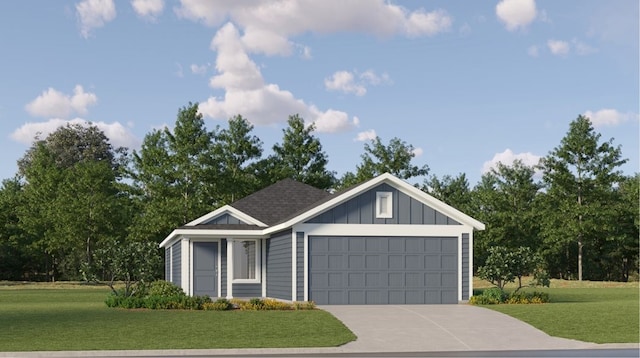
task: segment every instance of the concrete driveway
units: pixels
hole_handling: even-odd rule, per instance
[[[592,348],[599,345],[573,340],[553,337],[523,322],[501,313],[484,308],[463,304],[457,305],[396,305],[374,306],[321,306],[320,308],[329,312],[335,316],[357,335],[358,339],[341,347],[343,351],[374,352],[392,352],[498,350],[563,349],[571,349]]]

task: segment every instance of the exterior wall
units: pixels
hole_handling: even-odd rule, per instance
[[[220,244],[221,258],[219,265],[221,277],[221,284],[219,289],[220,291],[220,297],[226,297],[227,295],[227,243],[225,239],[222,239]]]
[[[462,256],[461,254],[462,261],[462,283],[461,281],[462,287],[462,300],[469,300],[469,291],[470,275],[469,270],[470,266],[469,257],[469,233],[462,233]]]
[[[246,223],[240,220],[229,214],[225,214],[218,217],[203,223],[201,224],[209,224],[207,225],[216,224],[232,224],[236,225],[241,224],[246,224]]]
[[[306,223],[327,224],[401,224],[424,225],[460,225],[459,223],[428,206],[409,196],[387,184],[381,184],[340,205],[317,216],[307,221]],[[375,218],[376,191],[392,192],[393,199],[393,213],[392,218],[382,219]]]
[[[266,292],[268,297],[277,298],[285,300],[292,300],[292,252],[291,231],[285,231],[273,235],[271,238],[267,239],[266,266],[267,288]],[[234,286],[234,296],[237,296]]]
[[[182,287],[182,268],[181,241],[178,241],[172,245],[172,263],[171,282],[178,286]]]
[[[261,283],[251,284],[241,283],[243,284],[233,284],[232,286],[233,293],[233,297],[248,298],[261,297],[262,291],[262,287]]]
[[[304,232],[296,232],[296,296],[296,300],[300,301],[304,300]]]
[[[170,247],[166,247],[168,248],[165,248],[165,274],[164,272],[165,281],[171,281],[171,252]]]

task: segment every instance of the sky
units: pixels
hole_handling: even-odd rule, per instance
[[[289,115],[298,114],[317,127],[316,133],[329,157],[329,169],[341,175],[356,168],[366,142],[379,136],[386,145],[394,136],[414,146],[414,165],[428,165],[433,176],[466,174],[472,187],[499,161],[508,165],[518,158],[531,166],[557,146],[569,130],[569,123],[581,114],[589,117],[602,138],[622,147],[623,157],[630,160],[621,168],[627,176],[639,171],[639,5],[637,0],[521,0],[481,1],[283,0],[279,1],[191,0],[97,0],[67,1],[0,1],[0,180],[15,176],[17,163],[38,135],[44,137],[65,123],[93,123],[103,130],[113,145],[138,150],[146,133],[165,126],[172,127],[180,108],[197,101],[208,129],[226,126],[227,119],[240,113],[255,126],[254,133],[262,140],[265,157],[281,138]]]

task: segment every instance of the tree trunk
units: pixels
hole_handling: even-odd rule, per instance
[[[581,281],[582,281],[582,252],[583,246],[582,239],[579,239],[578,244],[578,280]]]

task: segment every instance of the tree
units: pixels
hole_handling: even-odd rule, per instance
[[[428,174],[429,169],[427,165],[419,166],[413,165],[411,162],[415,155],[415,148],[411,145],[397,138],[392,138],[387,146],[383,144],[380,137],[377,137],[364,145],[365,152],[361,157],[363,162],[358,165],[355,174],[349,172],[344,174],[340,181],[340,186],[344,188],[366,181],[384,173],[390,173],[402,179],[408,179],[413,177],[424,176]]]
[[[216,130],[210,132],[206,130],[202,116],[198,111],[198,104],[189,103],[189,105],[179,109],[173,131],[168,128],[153,131],[145,136],[140,151],[134,152],[132,174],[137,192],[137,203],[139,211],[130,229],[130,236],[138,240],[151,240],[157,243],[169,232],[176,227],[184,224],[196,217],[200,216],[220,205],[221,199],[218,180],[220,168],[215,149]]]
[[[529,247],[535,251],[539,250],[540,244],[538,237],[540,228],[538,219],[537,196],[541,186],[534,178],[535,170],[518,160],[510,166],[500,163],[482,176],[480,182],[474,187],[469,213],[486,224],[486,230],[475,234],[474,241],[474,252],[478,266],[482,265],[487,257],[489,248],[496,246],[502,246],[512,249],[522,246]]]
[[[439,179],[434,175],[423,182],[422,190],[438,199],[443,201],[461,211],[469,214],[472,200],[470,187],[465,174],[461,173],[456,177],[446,175]]]
[[[478,269],[478,276],[483,279],[497,286],[500,290],[504,290],[505,285],[518,279],[518,286],[515,291],[516,292],[522,288],[522,277],[534,274],[534,280],[529,284],[534,286],[538,285],[549,286],[549,280],[547,274],[542,268],[542,259],[528,247],[520,247],[513,249],[502,246],[495,246],[488,249],[489,254],[484,265]]]
[[[33,254],[31,248],[31,241],[21,229],[19,225],[19,218],[17,214],[17,208],[21,207],[23,199],[23,186],[18,177],[4,180],[0,189],[0,280],[22,280],[28,277],[24,274],[38,271],[37,264],[39,262]]]
[[[303,119],[297,115],[291,115],[288,120],[288,127],[283,130],[283,139],[282,144],[276,143],[273,147],[274,154],[268,158],[270,166],[270,178],[272,183],[285,178],[290,178],[310,185],[322,189],[329,189],[335,184],[336,180],[333,172],[327,170],[328,159],[326,153],[322,150],[322,146],[318,138],[312,135],[315,129],[314,123],[306,127]]]
[[[32,246],[46,255],[52,280],[59,274],[68,279],[78,277],[79,264],[90,259],[92,250],[103,238],[123,235],[129,219],[125,209],[128,204],[128,196],[118,194],[123,187],[119,182],[123,177],[123,168],[127,161],[126,148],[113,149],[105,135],[96,126],[68,125],[58,129],[43,140],[37,140],[19,162],[19,169],[24,182],[24,202],[17,210],[21,228],[29,237],[34,238]],[[121,217],[113,213],[122,213]]]
[[[615,221],[615,212],[609,204],[614,202],[614,188],[623,180],[619,167],[627,161],[621,158],[621,148],[613,146],[613,139],[600,143],[600,134],[595,132],[590,120],[581,115],[570,123],[569,130],[558,146],[542,159],[541,166],[546,192],[544,199],[546,214],[542,220],[543,234],[549,254],[556,257],[563,254],[568,258],[571,247],[575,247],[577,256],[576,265],[565,263],[566,267],[555,267],[562,273],[572,273],[576,267],[578,281],[583,279],[583,256],[585,247],[592,249],[597,247],[596,242],[608,236],[606,223]]]

